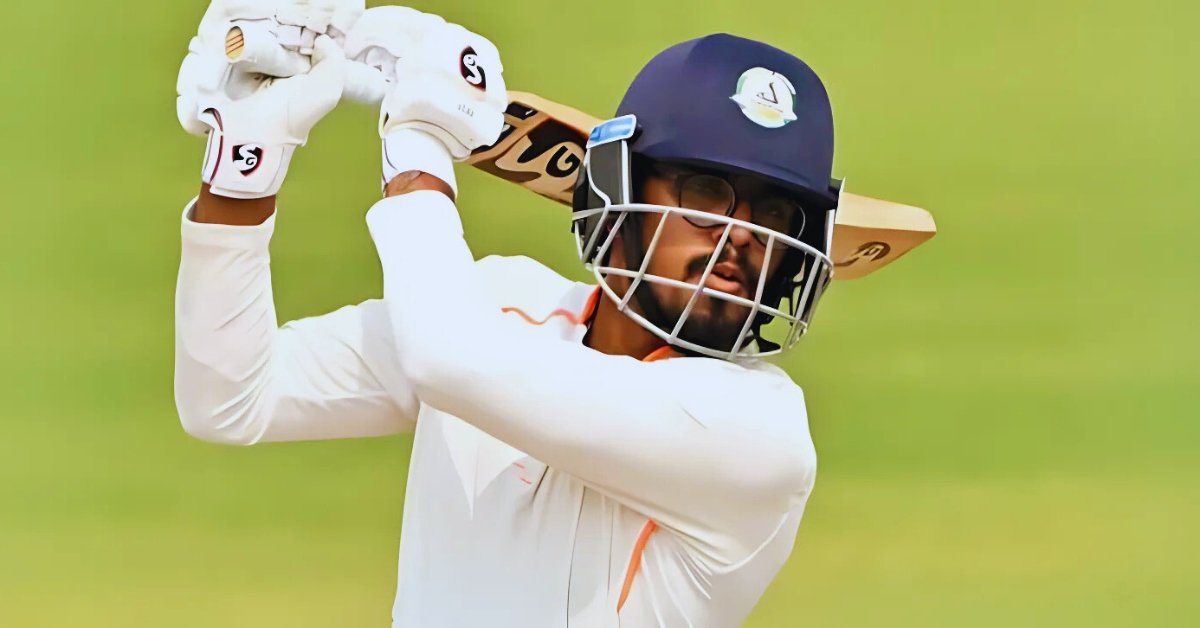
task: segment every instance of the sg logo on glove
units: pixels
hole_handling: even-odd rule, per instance
[[[460,70],[463,77],[468,83],[481,90],[486,91],[486,76],[484,70],[478,63],[478,57],[476,52],[472,47],[468,47],[461,52],[460,63]]]
[[[237,170],[244,176],[249,176],[256,171],[261,163],[264,150],[261,145],[253,144],[246,145],[233,146],[233,158],[232,163]]]

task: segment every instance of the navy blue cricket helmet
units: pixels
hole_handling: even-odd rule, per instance
[[[831,279],[833,268],[829,255],[841,184],[832,178],[834,139],[832,113],[828,94],[816,73],[797,57],[766,44],[726,34],[716,34],[675,45],[655,56],[634,79],[617,110],[617,117],[593,129],[575,191],[573,224],[582,260],[593,270],[602,289],[633,319],[669,344],[690,352],[729,359],[775,353],[796,343],[807,329],[816,304]],[[754,178],[783,191],[803,209],[803,219],[792,234],[722,216],[725,231],[701,280],[690,286],[694,301],[702,295],[735,303],[747,312],[742,332],[726,346],[704,346],[686,338],[687,312],[666,315],[650,288],[652,284],[678,286],[678,282],[646,273],[657,238],[646,248],[639,237],[623,237],[627,269],[608,264],[615,234],[640,227],[647,213],[690,215],[691,209],[644,204],[638,188],[646,164],[665,163]],[[766,259],[782,255],[784,260],[769,277],[766,263],[749,298],[715,290],[705,284],[734,226],[750,229],[767,247]],[[619,295],[609,278],[626,277],[628,287]]]

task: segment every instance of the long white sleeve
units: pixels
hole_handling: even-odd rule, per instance
[[[175,398],[181,422],[188,433],[203,440],[231,444],[376,436],[411,431],[420,404],[398,368],[386,305],[381,301],[370,301],[318,317],[299,320],[278,328],[272,294],[268,247],[274,225],[274,216],[261,225],[250,227],[202,224],[189,220],[190,206],[183,217],[181,261],[176,294]]]
[[[745,519],[744,511],[783,513],[805,499],[816,474],[801,390],[780,373],[713,360],[688,358],[650,363],[606,355],[578,344],[540,334],[516,316],[504,314],[484,297],[454,204],[440,192],[420,191],[380,201],[368,213],[368,224],[383,266],[385,300],[405,304],[389,310],[401,365],[420,400],[454,416],[667,524],[691,530],[727,530]]]

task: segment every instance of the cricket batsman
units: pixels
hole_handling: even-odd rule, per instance
[[[833,131],[829,96],[815,72],[794,56],[759,42],[717,34],[672,46],[650,60],[631,83],[613,118],[593,131],[576,188],[572,230],[596,285],[573,282],[528,257],[473,257],[459,220],[454,163],[502,136],[507,98],[500,55],[489,39],[431,15],[397,7],[349,10],[334,0],[216,1],[209,9],[180,72],[178,112],[185,130],[208,138],[199,196],[184,209],[176,308],[176,402],[184,430],[202,440],[233,445],[415,433],[405,499],[393,626],[407,628],[739,627],[788,558],[815,478],[816,461],[801,388],[761,357],[791,348],[806,329],[833,270],[828,256],[840,186],[831,182]],[[294,151],[342,97],[379,98],[384,196],[365,216],[383,271],[383,297],[277,326],[268,249],[277,218],[276,201]],[[234,58],[262,32],[276,37],[280,76]],[[386,79],[376,95],[355,81],[370,72]]]

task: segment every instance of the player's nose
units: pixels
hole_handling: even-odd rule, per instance
[[[747,246],[752,242],[754,237],[751,230],[741,225],[734,225],[730,228],[729,239],[729,243],[739,249]],[[733,218],[749,222],[751,214],[749,204],[741,200],[732,215]],[[714,244],[719,241],[723,230],[719,229],[713,229]]]

